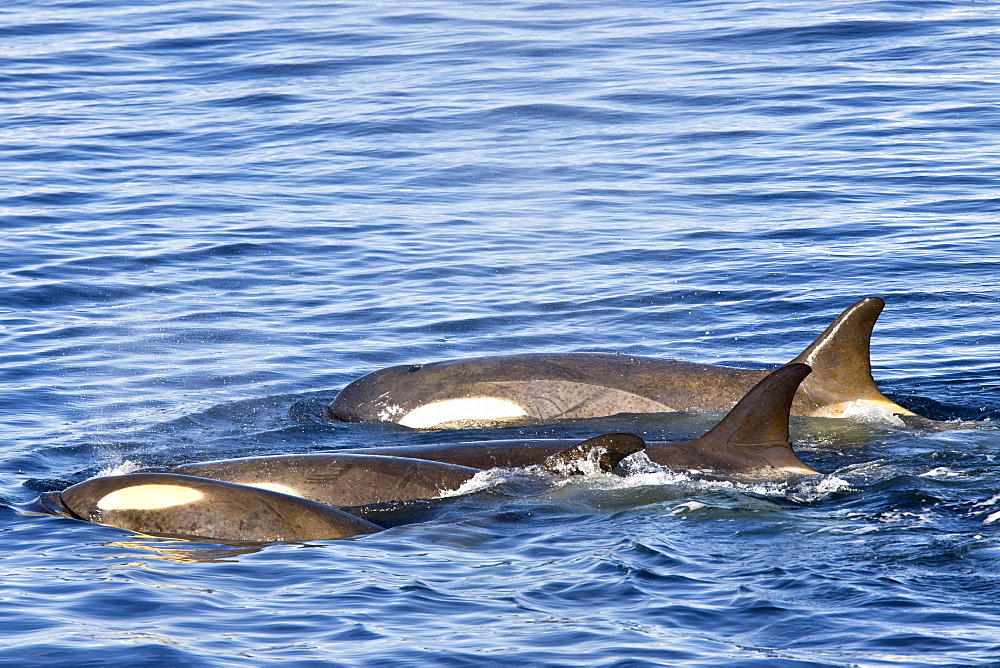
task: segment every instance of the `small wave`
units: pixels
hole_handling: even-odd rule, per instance
[[[512,473],[512,469],[496,468],[480,471],[455,490],[442,490],[438,498],[445,498],[470,494],[490,488],[508,481],[511,477]]]
[[[937,467],[924,473],[918,474],[920,477],[943,478],[961,477],[962,473],[956,472],[947,467]]]
[[[973,506],[974,507],[995,505],[1000,499],[1000,494],[993,496],[987,500],[975,503]]]

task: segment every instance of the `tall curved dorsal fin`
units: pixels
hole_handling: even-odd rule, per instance
[[[789,413],[792,401],[800,384],[811,371],[810,365],[801,363],[791,363],[772,372],[753,387],[718,424],[696,441],[739,445],[787,443],[789,436]]]
[[[802,352],[791,362],[808,364],[813,370],[812,375],[802,383],[800,395],[802,399],[818,406],[830,406],[830,416],[836,417],[843,414],[843,409],[853,403],[879,406],[895,414],[913,415],[910,411],[892,402],[880,392],[872,376],[870,357],[870,340],[875,322],[884,308],[885,301],[877,297],[867,297],[849,307],[832,323]]]
[[[770,470],[783,473],[808,474],[818,473],[799,459],[788,439],[789,431],[789,410],[799,384],[810,372],[810,366],[793,362],[772,372],[754,386],[718,424],[701,437],[675,446],[657,449],[650,445],[650,458],[655,462],[674,467],[701,468],[713,469],[722,473],[743,474]]]

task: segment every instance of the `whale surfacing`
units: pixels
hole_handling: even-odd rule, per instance
[[[36,501],[37,510],[145,534],[185,538],[204,538],[229,542],[276,542],[337,539],[382,531],[381,527],[336,508],[297,497],[262,489],[203,478],[163,473],[133,473],[124,475],[100,477],[79,483],[59,492],[48,492]]]
[[[344,511],[382,503],[434,498],[458,489],[483,469],[536,467],[551,474],[564,476],[613,471],[623,459],[644,449],[651,461],[675,470],[697,470],[758,479],[817,472],[799,459],[789,440],[789,410],[798,388],[811,371],[807,364],[793,362],[772,372],[756,384],[718,424],[697,439],[676,443],[648,443],[633,434],[603,434],[581,442],[572,440],[501,441],[376,448],[301,455],[279,455],[197,463],[83,481],[60,492],[48,492],[35,501],[35,510],[154,535],[234,541],[270,542],[333,539],[378,532],[383,528]]]
[[[362,377],[347,385],[329,406],[329,417],[346,422],[387,421],[415,428],[441,428],[478,422],[490,424],[514,420],[549,421],[630,413],[727,410],[770,372],[629,355],[570,353],[556,354],[541,353],[485,357],[385,368]],[[792,362],[808,364],[814,373],[801,384],[790,409],[793,414],[820,417],[845,417],[863,407],[875,406],[897,415],[914,415],[882,394],[871,375],[870,336],[885,301],[871,296],[850,306]]]
[[[789,440],[789,409],[800,385],[810,372],[810,366],[800,363],[790,363],[770,373],[747,392],[716,426],[695,440],[673,443],[645,443],[645,453],[654,462],[669,469],[711,471],[726,475],[763,479],[799,474],[811,475],[819,473],[800,460]],[[484,469],[498,467],[525,467],[539,464],[556,453],[566,451],[574,441],[563,439],[540,440],[503,440],[410,446],[393,446],[341,451],[415,458]],[[615,438],[623,435],[606,435],[598,438]]]
[[[280,542],[337,539],[379,532],[383,528],[340,509],[344,507],[358,508],[381,503],[435,498],[455,490],[478,473],[481,469],[446,463],[380,455],[331,453],[302,455],[283,455],[214,461],[91,479],[57,492],[46,492],[28,507],[30,511],[63,516],[151,535],[233,542]],[[536,463],[541,470],[558,475],[577,475],[597,470],[608,473],[625,457],[645,447],[641,438],[626,434],[610,434],[567,445]]]

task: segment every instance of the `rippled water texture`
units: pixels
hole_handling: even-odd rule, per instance
[[[970,665],[1000,661],[1000,499],[998,365],[1000,162],[997,96],[1000,12],[987,2],[305,3],[301,2],[12,2],[0,8],[0,470],[0,662],[21,665],[173,663],[193,665],[320,661],[396,665]],[[804,461],[827,474],[818,479],[754,485],[681,474],[641,474],[622,480],[592,477],[541,491],[510,474],[470,494],[383,511],[387,532],[354,540],[241,548],[136,536],[120,530],[17,511],[35,496],[102,473],[224,457],[517,436],[589,436],[614,429],[667,440],[692,438],[711,426],[718,415],[625,416],[495,431],[415,432],[399,426],[329,423],[323,408],[348,381],[382,366],[501,352],[554,351],[619,352],[759,368],[790,360],[844,308],[867,294],[887,299],[872,345],[875,376],[891,398],[954,429],[908,429],[884,421],[795,419],[792,432]]]

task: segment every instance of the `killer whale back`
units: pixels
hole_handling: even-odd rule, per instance
[[[770,373],[747,392],[727,414],[709,431],[694,440],[677,443],[646,443],[646,453],[653,462],[679,470],[708,469],[724,473],[749,474],[753,472],[775,473],[818,473],[798,459],[789,440],[789,408],[798,386],[810,372],[810,366],[800,363],[791,363]],[[504,467],[521,467],[541,464],[546,458],[571,446],[575,442],[565,439],[533,439],[446,443],[430,445],[378,447],[344,451],[415,458],[481,468]],[[628,435],[606,434],[591,440],[624,438]]]
[[[344,387],[328,408],[330,418],[350,422],[376,420],[392,422],[415,428],[439,428],[459,426],[492,426],[513,420],[548,421],[594,417],[614,414],[683,411],[718,411],[731,409],[754,385],[768,375],[769,370],[738,368],[649,357],[588,353],[525,353],[390,367],[367,374]],[[843,417],[860,405],[874,406],[895,414],[913,415],[880,393],[870,372],[870,336],[885,301],[871,296],[850,306],[792,362],[810,364],[815,372],[803,382],[791,405],[792,414],[822,417]]]
[[[98,477],[79,483],[59,492],[47,492],[35,501],[30,510],[69,517],[151,535],[236,542],[274,542],[337,539],[381,531],[382,527],[327,505],[272,491],[205,478],[154,472]]]

